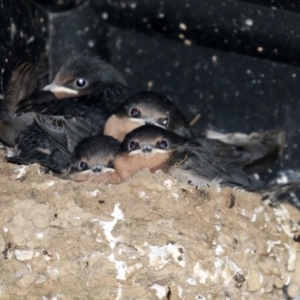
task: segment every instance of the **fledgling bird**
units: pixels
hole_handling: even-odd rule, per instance
[[[65,62],[57,73],[52,83],[44,87],[42,91],[24,99],[19,103],[17,112],[34,111],[43,114],[51,114],[52,109],[56,110],[56,102],[52,105],[54,99],[67,100],[71,98],[72,102],[77,102],[90,107],[102,109],[110,113],[120,105],[128,95],[128,86],[121,73],[111,65],[98,57],[93,57],[85,55],[81,55],[72,57]],[[43,97],[39,94],[49,94],[49,92],[53,95],[52,98]],[[66,106],[71,106],[67,113],[72,112],[72,106],[68,101]]]
[[[199,143],[204,138],[211,140],[210,144],[214,155],[228,163],[232,163],[242,168],[248,174],[258,173],[266,170],[273,165],[281,154],[285,143],[285,132],[281,130],[272,130],[259,133],[251,133],[250,135],[237,133],[231,134],[223,134],[209,130],[205,130],[201,136],[191,127],[183,115],[173,102],[161,94],[153,91],[141,91],[127,98],[117,111],[107,121],[105,125],[104,133],[122,141],[127,133],[140,126],[147,124],[152,124],[176,133],[187,138],[198,139]]]
[[[46,91],[42,91],[41,94],[51,94],[53,99],[40,98],[35,93],[33,98],[30,96],[20,103],[18,114],[21,110],[23,114],[28,112],[33,113],[33,117],[35,122],[23,130],[16,138],[15,155],[8,158],[8,161],[20,164],[29,164],[35,162],[39,163],[51,170],[60,173],[68,166],[74,149],[78,142],[87,137],[103,133],[104,125],[107,118],[113,109],[120,103],[127,93],[127,86],[121,74],[108,64],[103,62],[102,60],[80,56],[69,60],[62,68],[56,77],[58,82],[62,83],[66,86],[74,85],[73,90],[76,90],[76,83],[80,82],[81,87],[77,86],[77,90],[76,97],[66,98],[62,100],[56,98],[53,93],[57,93],[56,86]],[[32,67],[28,72],[30,73],[34,68]]]
[[[191,141],[174,133],[157,126],[151,125],[145,125],[135,129],[126,135],[125,139],[121,144],[119,153],[114,161],[114,165],[116,172],[120,175],[123,180],[127,180],[138,171],[148,167],[151,172],[161,170],[182,182],[191,184],[199,187],[215,182],[232,187],[240,187],[248,189],[254,189],[259,186],[262,186],[260,182],[250,178],[241,170],[230,164],[225,163],[214,156],[210,145],[205,143],[205,140],[201,143]]]
[[[93,136],[82,140],[75,148],[72,156],[71,163],[63,178],[68,178],[77,181],[87,181],[112,183],[116,184],[121,182],[121,177],[114,171],[113,161],[118,152],[120,144],[118,141],[111,137],[107,136]]]

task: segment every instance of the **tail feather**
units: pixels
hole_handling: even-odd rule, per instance
[[[29,97],[32,93],[38,89],[41,76],[41,72],[44,67],[40,64],[35,65],[28,63],[24,63],[15,70],[12,75],[9,81],[7,90],[3,104],[1,114],[1,119],[9,121],[15,114],[18,103],[23,99]]]

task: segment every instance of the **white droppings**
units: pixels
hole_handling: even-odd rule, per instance
[[[156,296],[160,299],[161,299],[167,296],[168,292],[169,292],[169,288],[167,286],[163,286],[158,284],[155,284],[150,287],[150,288],[156,291]]]
[[[222,227],[221,223],[217,224],[215,227],[216,231],[220,231],[222,228]]]
[[[147,194],[143,191],[139,191],[138,197],[141,198],[145,197],[146,195]]]
[[[16,179],[19,179],[26,175],[27,173],[28,166],[24,165],[19,166],[21,167],[16,167],[16,169],[14,171],[14,172],[19,174],[17,176]]]
[[[137,5],[136,3],[130,3],[130,7],[133,9],[135,9]]]
[[[251,27],[253,24],[253,20],[249,18],[248,17],[245,21],[245,23],[246,25]]]
[[[166,179],[163,183],[163,184],[166,188],[171,189],[173,186],[173,181],[170,179]]]
[[[187,278],[189,279],[186,279],[186,283],[190,284],[188,285],[194,285],[192,286],[196,285],[196,283],[195,279],[191,278]]]
[[[262,283],[263,283],[264,276],[263,278],[263,276],[260,272],[259,278],[259,282]]]
[[[185,35],[181,33],[179,34],[178,35],[179,39],[182,39],[182,41],[185,37]]]
[[[9,229],[7,227],[3,226],[3,230],[5,233],[9,231]]]
[[[225,252],[222,246],[220,244],[216,246],[215,251],[216,255],[218,255],[218,256],[224,253]]]
[[[33,250],[29,249],[17,249],[13,251],[17,260],[22,261],[31,260],[33,258],[38,256],[39,254],[39,253]]]
[[[117,292],[117,296],[116,300],[120,300],[122,295],[122,286],[119,282],[119,286]]]
[[[101,192],[97,189],[94,189],[96,190],[90,191],[89,190],[88,194],[95,197]]]
[[[255,208],[254,207],[254,212],[257,213],[261,213],[264,209],[262,205],[259,206]]]
[[[119,201],[114,207],[114,212],[110,215],[114,217],[114,220],[112,221],[100,221],[99,223],[102,227],[104,231],[106,237],[109,243],[110,248],[112,249],[114,248],[116,244],[120,239],[119,237],[115,238],[112,234],[112,231],[115,225],[117,224],[118,220],[120,220],[124,221],[124,216],[122,211],[119,207],[120,205]]]
[[[41,232],[37,233],[35,233],[36,238],[38,239],[42,239],[44,236],[45,235]]]
[[[178,194],[173,192],[172,194],[175,199],[177,200],[179,197],[179,195]]]
[[[293,73],[292,76],[294,78],[296,78],[297,74],[295,73]]]
[[[155,268],[155,270],[159,270],[163,268],[169,261],[167,258],[168,254],[165,248],[165,246],[161,247],[157,246],[150,246],[149,261],[149,265]]]
[[[257,219],[257,214],[254,213],[251,218],[251,222],[255,222]]]
[[[164,13],[161,13],[157,16],[160,18],[164,18],[165,17]]]
[[[209,276],[209,272],[206,270],[204,270],[201,264],[201,261],[197,261],[197,262],[194,267],[193,270],[194,277],[195,276],[199,277],[199,283],[204,284],[205,284],[207,279]]]
[[[182,23],[180,23],[179,26],[180,29],[183,30],[187,30],[187,28],[186,24]]]
[[[181,299],[182,298],[183,290],[184,289],[180,286],[178,286],[178,295]]]

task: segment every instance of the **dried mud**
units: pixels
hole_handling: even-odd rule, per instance
[[[40,174],[38,166],[21,167],[6,163],[1,151],[0,166],[0,246],[2,254],[0,260],[0,299],[192,299],[282,299],[282,286],[290,280],[293,284],[289,291],[295,296],[299,291],[299,276],[294,271],[295,264],[299,265],[298,243],[294,241],[292,231],[297,229],[289,220],[288,212],[280,208],[274,210],[261,201],[260,195],[236,189],[213,186],[198,190],[178,182],[161,172],[154,174],[145,169],[127,182],[119,185],[106,185],[89,182],[79,183],[59,179],[47,174]]]

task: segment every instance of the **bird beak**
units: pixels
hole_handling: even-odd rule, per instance
[[[141,148],[142,152],[147,153],[153,152],[152,151],[152,146],[142,146]]]
[[[45,91],[49,91],[53,93],[58,99],[65,98],[66,98],[77,95],[79,91],[68,88],[67,88],[63,86],[60,86],[55,83],[50,83],[52,84],[47,85],[42,89]]]

